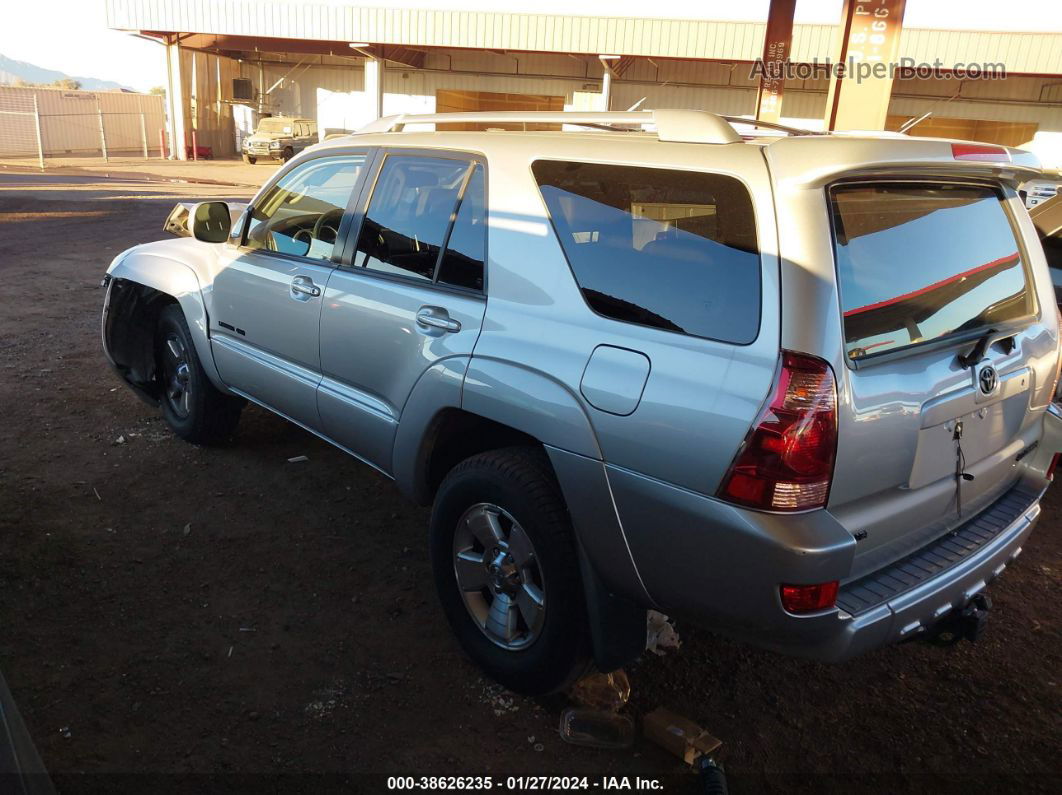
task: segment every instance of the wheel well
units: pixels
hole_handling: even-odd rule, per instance
[[[155,345],[155,335],[160,313],[166,306],[178,303],[173,296],[150,287],[124,279],[116,279],[110,288],[110,298],[104,326],[104,338],[107,350],[117,369],[129,383],[144,395],[154,400],[158,400],[158,389],[155,377],[156,364]]]
[[[425,505],[430,504],[440,484],[450,470],[460,462],[474,455],[490,450],[514,446],[530,446],[541,447],[540,441],[532,436],[509,426],[460,409],[445,409],[437,415],[427,430],[420,452],[417,469],[418,475],[418,487],[415,495],[418,502]]]

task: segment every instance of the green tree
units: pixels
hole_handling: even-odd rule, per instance
[[[53,82],[52,86],[69,90],[79,90],[81,87],[81,83],[75,79],[69,78],[63,78]]]
[[[165,95],[166,91],[165,87],[161,86],[156,86],[149,89],[148,93],[152,95]]]

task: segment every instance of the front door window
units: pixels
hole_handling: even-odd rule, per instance
[[[319,157],[301,165],[282,177],[253,207],[248,225],[245,244],[249,248],[275,252],[316,260],[331,260],[338,236],[339,227],[366,160],[365,154]]]

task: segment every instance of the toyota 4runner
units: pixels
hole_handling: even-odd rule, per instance
[[[593,660],[602,671],[623,665],[644,648],[646,610],[657,609],[781,652],[837,662],[889,643],[941,634],[977,636],[989,605],[983,590],[1022,552],[1062,445],[1062,418],[1050,405],[1059,371],[1059,325],[1047,264],[1016,186],[1039,172],[1031,154],[999,146],[871,134],[747,133],[712,113],[661,110],[623,113],[513,113],[391,117],[310,149],[286,164],[245,208],[210,201],[185,209],[187,237],[137,246],[117,256],[107,271],[102,331],[107,358],[125,381],[160,410],[177,435],[197,445],[228,439],[248,399],[298,424],[394,479],[410,499],[433,505],[428,546],[442,608],[465,650],[495,678],[519,692],[545,692],[564,687]],[[565,131],[406,132],[404,125],[438,123],[566,125]]]

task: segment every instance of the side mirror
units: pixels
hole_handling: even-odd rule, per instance
[[[201,241],[211,243],[223,243],[227,241],[230,233],[232,224],[228,203],[217,201],[199,203],[192,208],[189,221],[193,237]]]

